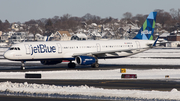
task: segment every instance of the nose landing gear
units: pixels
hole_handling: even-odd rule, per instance
[[[25,70],[25,61],[21,61],[21,70]]]

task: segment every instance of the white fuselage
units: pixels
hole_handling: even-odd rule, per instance
[[[154,40],[135,40],[131,39],[133,40],[100,40],[80,41],[57,41],[37,42],[25,42],[17,44],[12,45],[9,50],[4,53],[4,57],[10,60],[18,61],[25,61],[44,60],[58,59],[65,60],[74,60],[74,56],[79,55],[87,54],[96,53],[98,58],[103,58],[128,56],[134,54],[138,53],[145,50],[149,49],[149,44],[153,44]],[[125,49],[132,50],[131,52],[121,51],[122,50],[127,50]]]

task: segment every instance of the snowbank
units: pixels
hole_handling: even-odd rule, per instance
[[[48,97],[59,98],[64,97],[69,98],[73,98],[84,99],[82,98],[91,99],[96,99],[115,100],[147,100],[149,99],[154,100],[156,101],[161,99],[165,100],[180,100],[180,91],[176,90],[178,89],[173,89],[170,91],[148,91],[134,90],[130,90],[112,89],[107,89],[91,87],[85,85],[79,86],[57,86],[53,85],[37,84],[28,84],[27,82],[21,83],[2,82],[1,84],[0,82],[0,94],[3,95],[23,96],[38,97]]]

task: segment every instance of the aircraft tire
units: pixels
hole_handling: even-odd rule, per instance
[[[21,61],[21,70],[25,70],[25,65],[24,61]]]
[[[72,62],[68,63],[68,67],[71,68],[75,68],[76,66],[76,64],[74,63],[70,63]]]
[[[25,66],[21,66],[21,70],[25,70]]]
[[[99,64],[97,63],[95,63],[90,66],[93,68],[98,68],[99,66]]]

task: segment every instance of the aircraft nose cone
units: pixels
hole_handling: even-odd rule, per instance
[[[10,55],[8,51],[6,52],[5,52],[3,56],[4,56],[5,59],[9,59],[10,57]]]

